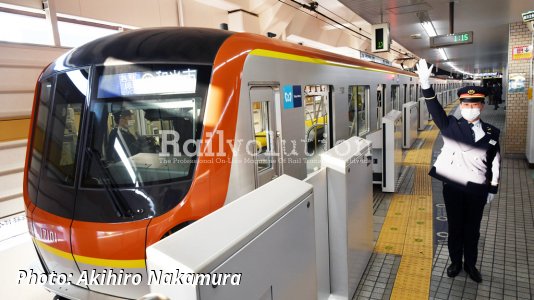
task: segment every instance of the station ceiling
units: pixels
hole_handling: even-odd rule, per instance
[[[444,48],[450,63],[462,70],[470,73],[503,72],[507,62],[508,40],[508,23],[523,21],[521,14],[534,9],[534,1],[528,0],[454,0],[454,32],[460,32],[473,31],[473,44],[461,45]],[[427,12],[438,35],[449,34],[449,0],[340,0],[338,1],[371,24],[390,22],[391,37],[396,41],[418,56],[426,58],[443,69],[451,70],[450,66],[444,62],[436,49],[430,48],[430,39],[422,27],[417,12]],[[420,39],[413,39],[414,34],[420,34]]]

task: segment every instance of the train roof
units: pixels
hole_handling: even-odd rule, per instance
[[[264,45],[268,44],[284,51],[296,51],[311,57],[319,57],[337,61],[387,71],[414,76],[416,74],[395,68],[344,56],[282,41],[248,33],[238,33],[218,29],[183,27],[163,27],[127,31],[98,39],[73,49],[51,64],[43,74],[44,78],[51,73],[63,70],[103,64],[110,61],[124,61],[130,63],[156,63],[165,62],[195,64],[213,64],[216,56],[223,43],[231,36],[250,38]]]
[[[162,27],[127,31],[97,39],[81,46],[73,49],[57,60],[46,71],[68,69],[94,65],[101,65],[110,59],[132,63],[144,63],[171,62],[197,64],[212,64],[215,57],[222,43],[235,32],[221,30],[202,28]]]

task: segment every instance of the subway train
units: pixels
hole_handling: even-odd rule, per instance
[[[417,100],[419,96],[417,77],[414,73],[253,34],[198,28],[155,28],[129,31],[99,39],[70,51],[46,67],[37,82],[28,143],[23,191],[29,230],[45,275],[67,274],[72,285],[62,286],[48,280],[46,288],[61,296],[69,298],[87,298],[92,293],[125,298],[137,298],[148,293],[145,248],[282,174],[286,174],[302,179],[320,167],[319,155],[337,143],[352,136],[363,136],[380,129],[382,117],[393,109],[400,110],[403,103]],[[452,102],[462,82],[434,78],[432,82],[443,104]],[[128,275],[141,278],[141,282],[104,282],[112,273],[121,280]],[[103,274],[102,281],[83,280],[95,274]],[[184,245],[195,251],[195,245]]]

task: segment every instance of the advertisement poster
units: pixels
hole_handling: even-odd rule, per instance
[[[532,52],[533,48],[532,45],[523,45],[521,46],[514,46],[512,52],[512,60],[531,59],[532,57]]]
[[[513,73],[509,75],[508,90],[509,93],[521,93],[525,92],[525,79],[526,81],[524,74],[517,73]]]

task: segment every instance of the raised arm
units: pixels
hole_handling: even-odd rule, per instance
[[[446,114],[443,108],[437,99],[435,92],[429,83],[429,79],[433,65],[429,69],[425,59],[421,59],[416,65],[417,69],[415,72],[419,75],[420,86],[426,101],[427,108],[429,112],[432,116],[434,122],[440,130],[448,126],[449,119]]]

